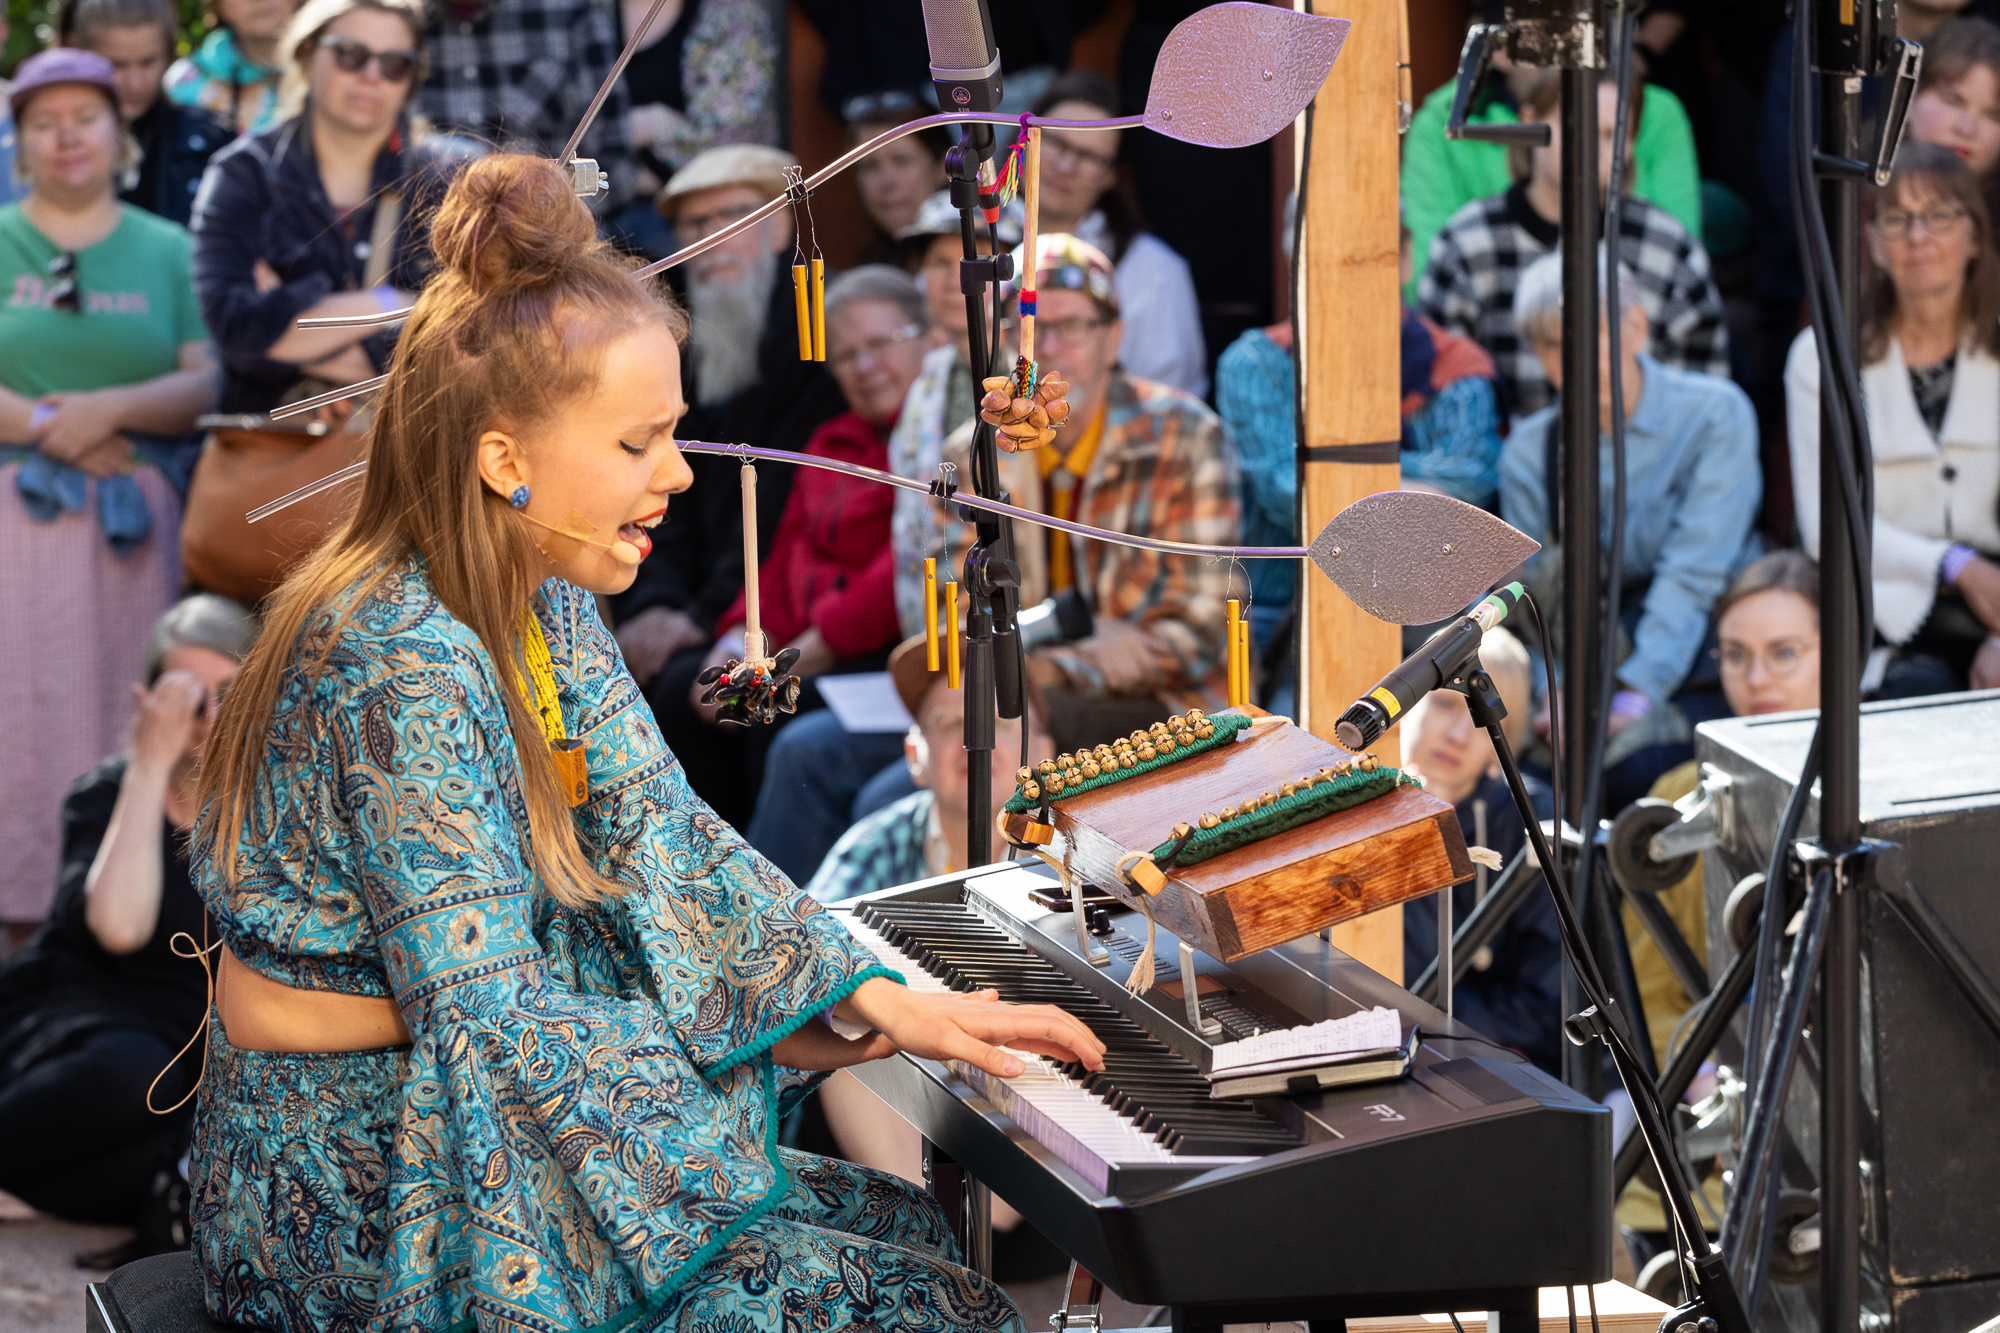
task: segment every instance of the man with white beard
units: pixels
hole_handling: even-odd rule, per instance
[[[688,413],[676,431],[677,438],[800,450],[818,426],[845,410],[845,400],[824,365],[799,361],[789,269],[793,243],[791,210],[783,210],[671,272],[690,314],[690,334],[682,361]],[[695,481],[655,532],[653,549],[630,589],[612,600],[616,633],[630,670],[644,688],[682,652],[706,653],[716,618],[731,605],[743,583],[739,464],[727,458],[688,455]],[[759,145],[725,145],[702,152],[681,168],[661,191],[655,206],[674,228],[676,246],[692,245],[784,193],[789,154]],[[759,470],[758,509],[760,542],[767,550],[791,489],[793,467],[761,464]]]

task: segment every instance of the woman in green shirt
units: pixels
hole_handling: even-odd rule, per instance
[[[0,549],[0,674],[0,746],[11,758],[0,770],[0,844],[9,848],[9,867],[0,878],[0,922],[20,937],[45,915],[56,882],[60,798],[70,777],[115,748],[134,709],[128,684],[141,673],[145,632],[178,592],[180,499],[162,471],[158,440],[187,432],[216,397],[215,361],[193,292],[188,232],[118,200],[113,181],[134,147],[118,117],[111,63],[97,53],[59,47],[20,65],[10,101],[18,132],[17,168],[29,187],[22,201],[0,210]]]

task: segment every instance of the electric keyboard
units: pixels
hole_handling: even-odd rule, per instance
[[[1004,1001],[1054,1004],[1082,1020],[1108,1047],[1103,1072],[1024,1053],[1025,1074],[1005,1081],[968,1065],[897,1056],[852,1071],[924,1134],[936,1151],[986,1183],[1056,1244],[1130,1302],[1168,1306],[1191,1328],[1218,1322],[1487,1308],[1532,1310],[1534,1289],[1607,1280],[1612,1268],[1609,1112],[1443,1015],[1313,936],[1223,965],[1197,952],[1188,978],[1162,931],[1153,989],[1139,998],[1123,985],[1146,945],[1143,916],[1091,914],[1090,951],[1110,958],[1098,967],[1083,958],[1073,918],[1034,901],[1054,883],[1039,867],[1004,866],[885,891],[831,909],[865,948],[919,990],[997,990]],[[1421,1032],[1411,1077],[1279,1098],[1213,1100],[1204,1076],[1216,1043],[1346,1015],[1382,1003]],[[1187,1013],[1187,986],[1198,996],[1199,1022]]]

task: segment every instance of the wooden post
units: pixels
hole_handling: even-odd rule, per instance
[[[1398,245],[1398,38],[1402,0],[1298,0],[1300,7],[1349,18],[1353,24],[1334,69],[1315,101],[1309,173],[1301,188],[1305,206],[1301,362],[1305,375],[1305,438],[1301,452],[1301,539],[1308,543],[1332,517],[1361,496],[1396,488],[1399,482],[1400,400]],[[1302,569],[1304,639],[1299,723],[1328,741],[1339,714],[1400,659],[1400,631],[1365,614],[1316,569]],[[1402,911],[1397,906],[1333,929],[1332,943],[1392,980],[1402,980]],[[1393,730],[1373,748],[1384,763],[1399,762],[1399,735]]]

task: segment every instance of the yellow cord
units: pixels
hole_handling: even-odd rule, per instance
[[[524,694],[531,695],[540,718],[545,738],[552,744],[567,739],[551,656],[541,625],[531,612],[523,611],[520,632],[528,679],[522,681],[517,670],[517,681]]]

